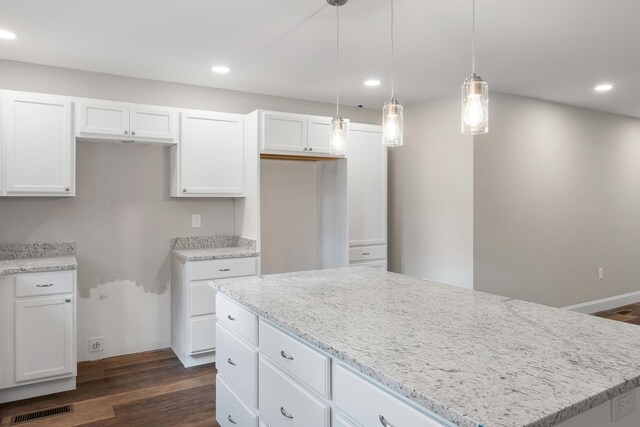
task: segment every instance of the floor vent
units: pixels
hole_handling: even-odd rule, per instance
[[[66,414],[73,412],[73,405],[65,405],[63,406],[36,411],[25,414],[14,416],[11,419],[10,425],[16,425],[26,423],[44,418],[49,417]]]

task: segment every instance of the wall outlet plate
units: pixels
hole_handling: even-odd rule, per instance
[[[629,415],[634,413],[636,409],[636,399],[635,390],[632,391],[619,396],[618,396],[611,400],[611,421],[615,422]]]
[[[104,350],[104,337],[97,337],[95,338],[90,338],[88,341],[88,350],[90,353],[95,352],[99,352]]]
[[[192,217],[192,228],[200,228],[201,226],[201,214],[193,214]]]

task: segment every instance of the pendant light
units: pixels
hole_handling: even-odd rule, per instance
[[[403,107],[394,99],[394,1],[390,0],[391,6],[391,29],[390,33],[391,43],[391,94],[390,101],[385,102],[383,109],[383,145],[390,147],[397,147],[403,145]]]
[[[336,117],[332,120],[330,130],[330,155],[346,155],[347,138],[347,121],[341,117],[339,113],[339,92],[340,60],[340,29],[339,8],[348,2],[348,0],[327,0],[327,3],[336,7],[336,23],[337,27],[336,36]]]
[[[462,133],[471,135],[484,134],[488,132],[488,106],[489,96],[488,84],[475,74],[475,0],[472,0],[473,8],[472,14],[473,18],[472,31],[472,75],[466,79],[462,86],[461,115],[461,129]]]

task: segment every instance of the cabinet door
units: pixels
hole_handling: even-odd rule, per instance
[[[240,115],[219,113],[206,114],[202,113],[181,113],[181,140],[179,146],[180,154],[180,196],[242,196],[244,189],[244,117]]]
[[[383,146],[380,126],[356,124],[351,124],[349,133],[347,174],[348,186],[349,232],[350,245],[386,244],[387,239],[387,149]]]
[[[5,172],[5,189],[8,195],[73,195],[73,175],[75,169],[73,163],[74,143],[72,133],[72,103],[61,98],[32,95],[6,94],[3,99],[3,168]]]
[[[15,355],[15,370],[16,382],[36,380],[73,373],[73,366],[75,349],[73,343],[73,301],[71,295],[20,300],[15,301],[15,338],[16,342]]]
[[[313,153],[330,154],[330,128],[332,119],[319,117],[320,118],[309,118],[308,123],[308,148]]]
[[[130,131],[132,137],[158,139],[171,141],[175,140],[177,121],[177,113],[170,110],[157,109],[140,107],[133,106],[130,110]]]
[[[262,129],[262,143],[261,147],[263,151],[280,151],[294,152],[298,153],[307,151],[307,117],[302,115],[273,113],[263,112]]]
[[[80,109],[80,134],[85,135],[95,135],[116,136],[129,135],[129,108],[123,104],[115,103],[103,103],[81,102]]]

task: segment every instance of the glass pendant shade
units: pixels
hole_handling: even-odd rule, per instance
[[[475,74],[466,79],[462,86],[461,113],[461,130],[463,134],[475,135],[488,133],[488,109],[489,95],[488,84]]]
[[[394,100],[385,102],[383,109],[383,145],[390,147],[397,147],[403,145],[403,107]]]
[[[330,155],[341,156],[346,155],[347,139],[347,123],[342,117],[337,117],[332,120],[331,124],[330,137]]]

